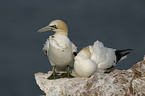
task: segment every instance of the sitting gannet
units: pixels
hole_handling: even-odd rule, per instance
[[[91,50],[89,49],[92,49],[91,46],[87,46],[89,47],[84,48],[79,52],[75,58],[74,65],[74,69],[76,74],[81,77],[89,77],[94,74],[97,70],[97,64],[92,60],[91,59],[91,51],[90,53]]]
[[[74,57],[73,52],[74,54],[77,50],[76,47],[69,39],[67,35],[68,35],[68,30],[67,26],[63,21],[59,20],[55,20],[53,21],[47,26],[37,31],[40,32],[51,31],[55,31],[55,34],[49,37],[44,45],[43,49],[44,53],[48,56],[50,62],[53,67],[53,73],[52,75],[55,80],[57,74],[55,72],[55,68],[58,71],[63,71],[67,69],[65,68],[68,68],[67,73],[69,78],[70,73],[69,70],[69,66],[73,64]]]
[[[79,52],[75,58],[74,65],[74,69],[77,75],[81,77],[89,77],[95,73],[96,71],[101,70],[105,70],[105,72],[108,72],[108,70],[110,71],[116,64],[118,62],[121,60],[126,58],[126,55],[130,53],[131,52],[122,53],[126,51],[132,50],[133,49],[118,50],[110,48],[104,47],[103,43],[99,41],[95,41],[97,42],[94,42],[93,46],[89,45],[89,46],[83,49]]]

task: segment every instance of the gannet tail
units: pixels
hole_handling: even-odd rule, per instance
[[[127,54],[131,53],[128,51],[132,51],[134,49],[125,49],[123,50],[117,50],[115,51],[116,59],[116,63],[126,58],[127,58]]]

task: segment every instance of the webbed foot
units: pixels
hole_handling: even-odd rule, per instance
[[[58,79],[62,77],[58,74],[60,73],[56,73],[55,68],[55,66],[53,66],[53,70],[51,71],[53,71],[52,75],[47,78],[47,79],[51,80],[54,79]]]

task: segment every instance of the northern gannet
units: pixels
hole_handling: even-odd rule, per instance
[[[56,74],[55,69],[58,71],[63,71],[67,69],[65,68],[69,68],[67,70],[68,78],[70,75],[69,66],[73,64],[74,56],[74,54],[77,50],[76,46],[70,41],[67,35],[68,35],[68,29],[66,24],[61,20],[55,20],[51,22],[49,22],[51,23],[47,26],[37,31],[40,32],[51,31],[55,31],[55,34],[51,36],[49,36],[49,37],[45,43],[43,49],[44,53],[48,56],[50,62],[53,68],[53,73],[51,77],[56,78]]]
[[[130,52],[126,52],[124,51],[128,51],[133,49],[118,50],[110,48],[104,47],[103,43],[97,40],[98,41],[94,42],[93,46],[91,45],[90,45],[87,47],[83,49],[79,52],[75,58],[74,65],[74,69],[77,75],[81,77],[89,77],[95,73],[96,72],[100,70],[104,70],[106,72],[110,72],[110,71],[116,64],[118,62],[126,58],[127,54],[131,53]]]
[[[91,46],[87,46],[89,47],[84,48],[79,52],[75,58],[74,65],[74,69],[76,74],[80,77],[89,77],[94,74],[97,70],[97,64],[92,60],[91,59],[91,51],[90,53],[91,50],[89,49],[92,49]]]

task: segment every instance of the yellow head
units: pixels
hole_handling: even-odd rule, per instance
[[[86,51],[84,52],[90,53],[90,49],[88,45],[87,47],[83,48],[81,51]]]
[[[40,30],[37,31],[40,32],[51,31],[55,31],[57,35],[58,34],[62,34],[67,35],[68,33],[68,29],[66,24],[61,20],[55,20],[51,22],[50,23],[49,25],[45,27],[40,29]]]
[[[78,54],[84,55],[82,56],[85,57],[90,58],[91,56],[90,47],[92,46],[88,46],[84,48],[83,48]]]

